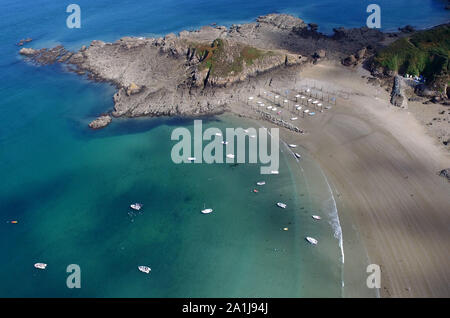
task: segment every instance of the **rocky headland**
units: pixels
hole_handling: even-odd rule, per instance
[[[81,75],[85,74],[93,80],[110,82],[118,88],[114,96],[114,109],[110,114],[115,117],[124,116],[128,117],[174,115],[197,115],[223,112],[233,99],[233,88],[240,83],[248,83],[253,78],[276,69],[315,62],[321,59],[342,59],[356,51],[361,59],[368,52],[382,46],[385,35],[380,31],[366,28],[352,29],[337,28],[331,37],[318,32],[316,24],[307,24],[301,19],[286,14],[271,14],[257,18],[255,22],[228,27],[220,26],[206,26],[194,31],[182,31],[177,35],[172,33],[160,38],[124,37],[111,44],[97,40],[75,52],[68,51],[62,46],[46,49],[21,48],[20,53],[32,62],[43,65],[55,63],[64,63],[68,70]]]

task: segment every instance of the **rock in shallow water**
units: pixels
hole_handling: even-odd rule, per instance
[[[112,120],[112,118],[108,115],[103,115],[92,121],[89,125],[90,128],[94,129],[98,129],[106,127]]]

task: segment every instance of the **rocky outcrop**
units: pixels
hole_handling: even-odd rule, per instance
[[[39,51],[31,48],[21,48],[19,52],[22,55],[29,56],[33,56],[37,54],[38,54]]]
[[[404,94],[403,81],[402,77],[397,75],[396,75],[394,79],[394,83],[391,95],[391,104],[395,106],[403,108],[407,108],[407,99]]]
[[[411,33],[415,32],[415,28],[414,27],[410,25],[406,25],[406,26],[398,28],[398,30],[404,33]]]
[[[444,169],[442,170],[438,173],[439,175],[440,176],[446,178],[450,183],[450,168],[446,168],[448,169]]]
[[[368,50],[366,47],[364,47],[360,49],[355,53],[350,55],[342,60],[342,64],[346,66],[353,66],[357,65],[363,61],[366,57]]]
[[[312,23],[308,25],[301,19],[285,14],[271,14],[257,18],[256,22],[234,25],[229,28],[222,26],[206,26],[194,31],[182,31],[177,35],[172,33],[160,38],[124,37],[113,43],[109,43],[97,40],[75,52],[70,52],[61,46],[49,49],[38,50],[23,48],[20,53],[37,64],[65,63],[69,71],[87,75],[89,79],[110,82],[118,88],[114,96],[114,105],[113,116],[146,116],[203,114],[221,112],[226,108],[232,94],[232,86],[275,69],[305,63],[313,59],[340,57],[361,48],[360,42],[366,43],[375,37],[376,31],[354,31],[339,30],[334,37],[326,36],[318,32],[318,26]],[[105,123],[106,118],[92,124],[95,125]]]
[[[94,129],[98,129],[103,128],[110,124],[112,120],[112,118],[108,115],[103,115],[92,121],[89,125],[90,128]]]
[[[26,39],[22,39],[15,45],[20,46],[22,46],[26,43],[28,43],[32,41],[32,39],[30,38],[24,38]]]
[[[334,40],[341,41],[352,42],[357,44],[361,47],[365,47],[376,44],[381,42],[385,39],[386,35],[384,33],[377,29],[365,27],[359,28],[346,29],[342,27],[333,29],[334,33],[332,37]]]

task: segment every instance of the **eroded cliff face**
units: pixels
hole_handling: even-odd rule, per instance
[[[183,115],[221,112],[230,101],[231,91],[230,87],[257,75],[277,68],[304,63],[310,60],[330,56],[340,56],[350,50],[354,50],[355,44],[347,45],[341,36],[338,40],[322,35],[298,18],[283,14],[271,14],[257,18],[256,22],[240,25],[234,25],[229,28],[221,26],[207,26],[195,31],[182,31],[179,35],[169,34],[162,38],[145,38],[125,37],[113,43],[106,43],[102,41],[93,41],[89,47],[83,47],[77,52],[69,52],[61,46],[50,49],[36,50],[24,47],[19,52],[38,64],[46,64],[58,62],[67,64],[69,69],[80,74],[87,74],[91,79],[110,82],[117,86],[118,90],[114,97],[115,107],[112,116],[138,116]]]

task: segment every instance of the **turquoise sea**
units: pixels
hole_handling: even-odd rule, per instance
[[[132,1],[76,1],[82,9],[82,29],[69,29],[65,26],[67,1],[22,1],[0,0],[0,24],[2,31],[0,46],[0,249],[0,297],[339,297],[343,295],[343,259],[339,221],[332,194],[320,169],[306,153],[303,162],[297,162],[285,147],[281,147],[279,175],[260,176],[258,164],[188,164],[176,165],[171,161],[170,152],[175,142],[170,140],[172,130],[177,127],[193,128],[193,118],[118,119],[102,131],[91,131],[86,125],[97,115],[112,108],[113,87],[65,72],[60,66],[32,66],[21,61],[16,44],[22,38],[33,37],[32,47],[47,47],[60,43],[74,50],[94,39],[113,41],[125,35],[149,36],[195,28],[212,22],[227,25],[255,20],[257,16],[273,12],[290,13],[320,25],[323,32],[330,32],[334,26],[362,26],[367,16],[365,9],[369,1],[259,1],[255,2],[227,1],[192,1],[176,0],[140,2]],[[383,28],[392,29],[409,23],[418,27],[428,27],[448,20],[448,12],[442,9],[444,1],[380,1]],[[248,127],[256,124],[228,115],[203,118],[205,127]],[[66,267],[70,264],[79,264],[82,273],[80,289],[68,289]],[[321,244],[314,248],[304,242],[304,236],[310,234],[318,238]],[[129,204],[136,201],[144,203],[142,212],[130,214]],[[138,265],[149,265],[153,270],[148,276],[136,270]],[[261,178],[268,182],[257,194],[251,191]],[[38,271],[32,267],[37,261],[49,264],[46,271]],[[215,212],[206,216],[199,212],[206,205],[213,207]],[[285,211],[274,206],[277,201],[287,202],[288,207]],[[313,222],[312,213],[324,216],[323,222]]]

